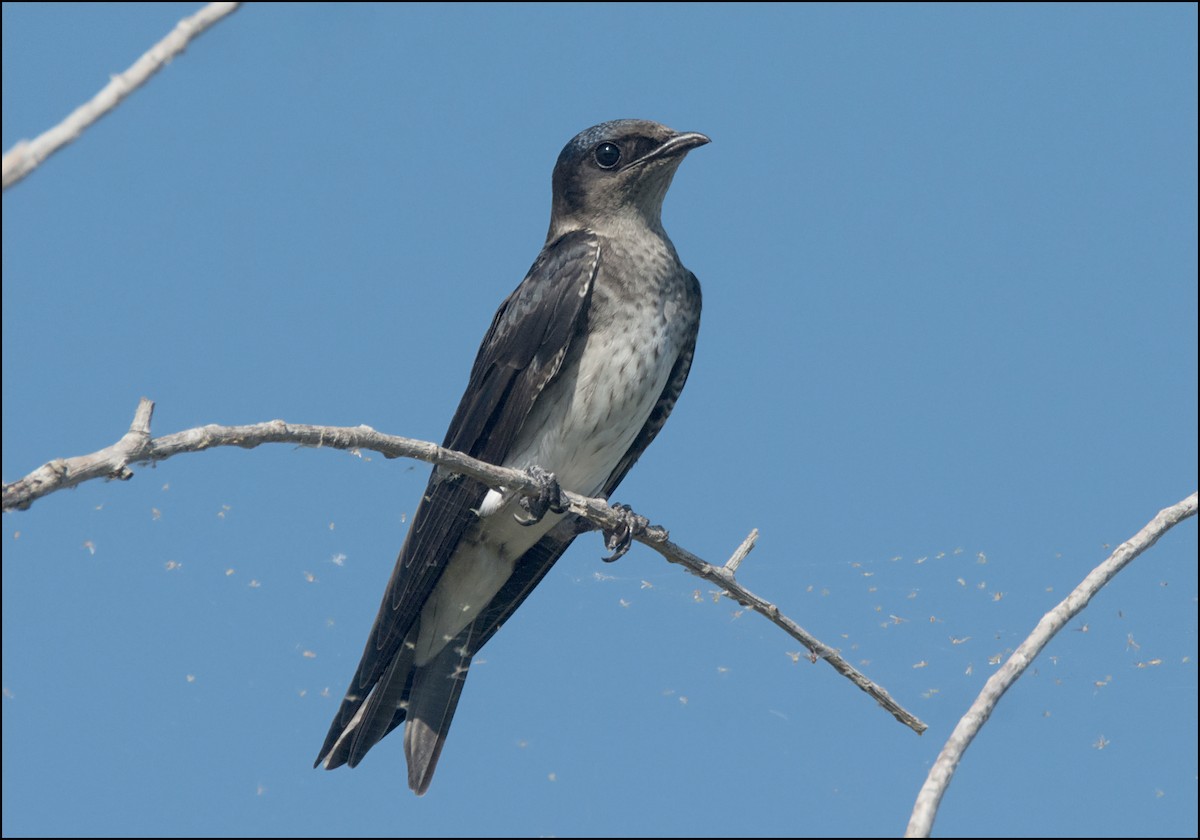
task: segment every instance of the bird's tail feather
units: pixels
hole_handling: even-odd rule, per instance
[[[415,675],[413,646],[406,643],[389,665],[367,700],[359,716],[357,725],[353,730],[347,729],[349,744],[345,762],[352,768],[360,762],[369,750],[405,718],[410,681]]]
[[[324,765],[326,769],[335,769],[345,764],[354,767],[360,762],[370,748],[404,720],[408,689],[413,672],[414,648],[407,640],[374,687],[358,686],[356,676],[328,733],[324,744],[314,766]]]
[[[423,795],[428,789],[461,694],[472,658],[469,643],[472,627],[469,625],[431,660],[415,670],[408,705],[404,741],[409,773],[409,786],[418,795]]]

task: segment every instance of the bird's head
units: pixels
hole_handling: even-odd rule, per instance
[[[656,230],[661,230],[661,211],[664,198],[677,168],[688,151],[711,141],[704,134],[677,131],[651,121],[626,119],[606,122],[581,132],[564,147],[554,168],[552,214],[548,242],[572,230],[586,228],[602,232],[615,225],[644,222]]]

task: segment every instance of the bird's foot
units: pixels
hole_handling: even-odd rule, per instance
[[[613,553],[609,556],[601,558],[606,562],[613,562],[619,559],[627,553],[632,544],[634,537],[645,533],[650,524],[648,519],[635,513],[629,505],[617,504],[612,507],[621,518],[621,522],[616,528],[603,530],[606,548]]]
[[[536,495],[522,496],[518,503],[528,516],[514,513],[514,517],[519,524],[529,526],[537,523],[549,512],[560,514],[565,513],[568,507],[560,486],[554,474],[535,465],[525,471],[538,485]]]

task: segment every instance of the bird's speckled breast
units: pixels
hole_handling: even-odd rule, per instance
[[[582,345],[571,350],[579,355],[578,365],[564,363],[564,374],[550,384],[539,398],[505,464],[522,469],[536,464],[555,473],[563,488],[591,496],[600,490],[645,424],[664,389],[672,368],[689,336],[697,329],[698,291],[689,273],[679,263],[673,247],[665,237],[643,237],[637,251],[630,249],[623,238],[606,237],[602,240],[600,261]]]

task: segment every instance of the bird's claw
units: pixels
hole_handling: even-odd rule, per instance
[[[606,548],[613,553],[601,559],[605,562],[614,562],[626,554],[631,546],[635,536],[645,533],[650,524],[648,519],[635,513],[629,505],[617,504],[612,507],[621,518],[621,522],[616,528],[603,530]]]
[[[530,526],[542,520],[548,511],[559,515],[568,511],[561,487],[554,474],[534,465],[525,472],[538,484],[537,495],[528,495],[520,497],[519,504],[527,515],[514,514],[514,518],[521,525]]]

